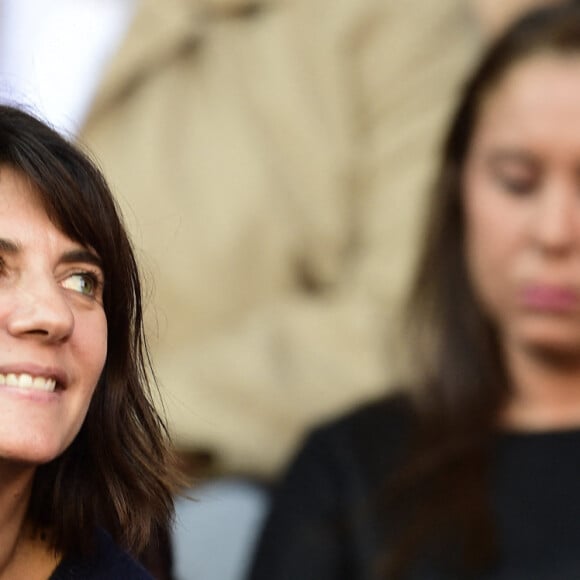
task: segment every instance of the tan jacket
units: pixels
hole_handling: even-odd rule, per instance
[[[179,445],[187,449],[207,449],[217,454],[222,469],[272,475],[281,465],[307,425],[382,390],[395,375],[387,345],[414,260],[426,186],[440,132],[457,86],[473,54],[476,38],[462,0],[143,0],[132,30],[103,83],[81,137],[101,163],[123,207],[152,293],[148,313],[154,356],[173,433]]]

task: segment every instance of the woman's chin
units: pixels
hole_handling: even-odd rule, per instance
[[[566,359],[577,359],[580,364],[580,325],[557,320],[529,321],[508,333],[508,344],[517,345],[526,352],[534,354]]]
[[[547,363],[570,366],[580,366],[580,339],[571,337],[552,335],[544,335],[542,336],[532,336],[522,341],[522,345],[525,352]]]
[[[4,463],[10,463],[34,466],[42,465],[51,461],[57,457],[62,451],[58,445],[52,445],[46,441],[41,443],[28,441],[14,441],[12,442],[0,442],[0,460]]]

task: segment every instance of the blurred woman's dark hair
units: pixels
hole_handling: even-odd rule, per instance
[[[94,530],[98,526],[105,527],[120,545],[136,553],[142,549],[158,531],[166,529],[173,514],[173,496],[178,478],[166,428],[153,403],[151,387],[155,384],[149,361],[143,327],[140,277],[132,248],[113,197],[102,174],[89,157],[32,115],[7,106],[0,106],[0,169],[8,167],[25,177],[38,194],[51,221],[68,237],[97,253],[101,261],[105,280],[103,303],[107,321],[108,339],[106,363],[81,430],[69,448],[59,457],[37,469],[27,518],[34,528],[46,535],[54,548],[63,553],[86,553],[91,550]]]
[[[415,392],[417,429],[411,457],[389,488],[387,505],[392,517],[401,518],[401,525],[390,543],[387,556],[388,578],[399,578],[425,548],[443,554],[431,541],[436,536],[440,548],[452,541],[462,549],[461,561],[467,568],[478,569],[494,560],[495,552],[494,532],[487,497],[486,479],[489,462],[488,456],[499,412],[510,390],[510,381],[504,366],[495,328],[478,303],[469,280],[464,252],[464,224],[462,188],[463,171],[483,102],[510,70],[524,60],[542,53],[580,57],[580,3],[576,1],[532,11],[517,22],[490,46],[482,61],[465,86],[443,147],[439,174],[434,187],[423,254],[408,305],[409,338],[418,387]],[[399,507],[413,505],[412,513]]]

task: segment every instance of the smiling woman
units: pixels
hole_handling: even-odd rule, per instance
[[[103,273],[94,255],[62,233],[50,220],[41,202],[41,197],[22,176],[9,166],[0,167],[0,232],[3,237],[0,246],[0,327],[3,331],[0,338],[0,382],[6,383],[0,391],[0,434],[0,457],[2,461],[13,460],[34,464],[46,463],[58,456],[69,446],[80,429],[105,363],[107,352],[107,322],[102,301]],[[91,290],[85,294],[84,284]]]
[[[111,193],[100,172],[84,154],[34,117],[8,107],[0,107],[0,522],[0,578],[146,578],[150,576],[122,548],[135,552],[146,546],[152,533],[167,526],[172,510],[172,496],[177,480],[165,426],[152,405],[145,339],[143,334],[139,275],[133,253]]]

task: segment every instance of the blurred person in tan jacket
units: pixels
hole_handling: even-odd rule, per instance
[[[80,137],[95,151],[120,198],[153,282],[152,327],[158,329],[154,355],[164,388],[171,426],[181,449],[206,451],[215,458],[217,471],[274,476],[307,425],[375,394],[396,378],[397,362],[390,354],[399,305],[414,263],[424,199],[441,130],[451,109],[459,83],[484,39],[480,20],[496,29],[513,16],[509,6],[535,3],[527,0],[490,4],[491,0],[462,0],[356,0],[143,0],[127,36],[103,83]]]
[[[216,472],[274,476],[307,425],[376,393],[393,377],[394,362],[388,358],[388,342],[396,322],[392,316],[412,268],[423,197],[440,128],[448,113],[458,80],[470,62],[478,35],[464,1],[304,0],[143,0],[127,37],[102,84],[80,137],[94,150],[118,195],[152,281],[153,305],[149,322],[157,334],[153,352],[163,387],[171,426],[180,447],[186,451],[206,451],[216,459]]]

